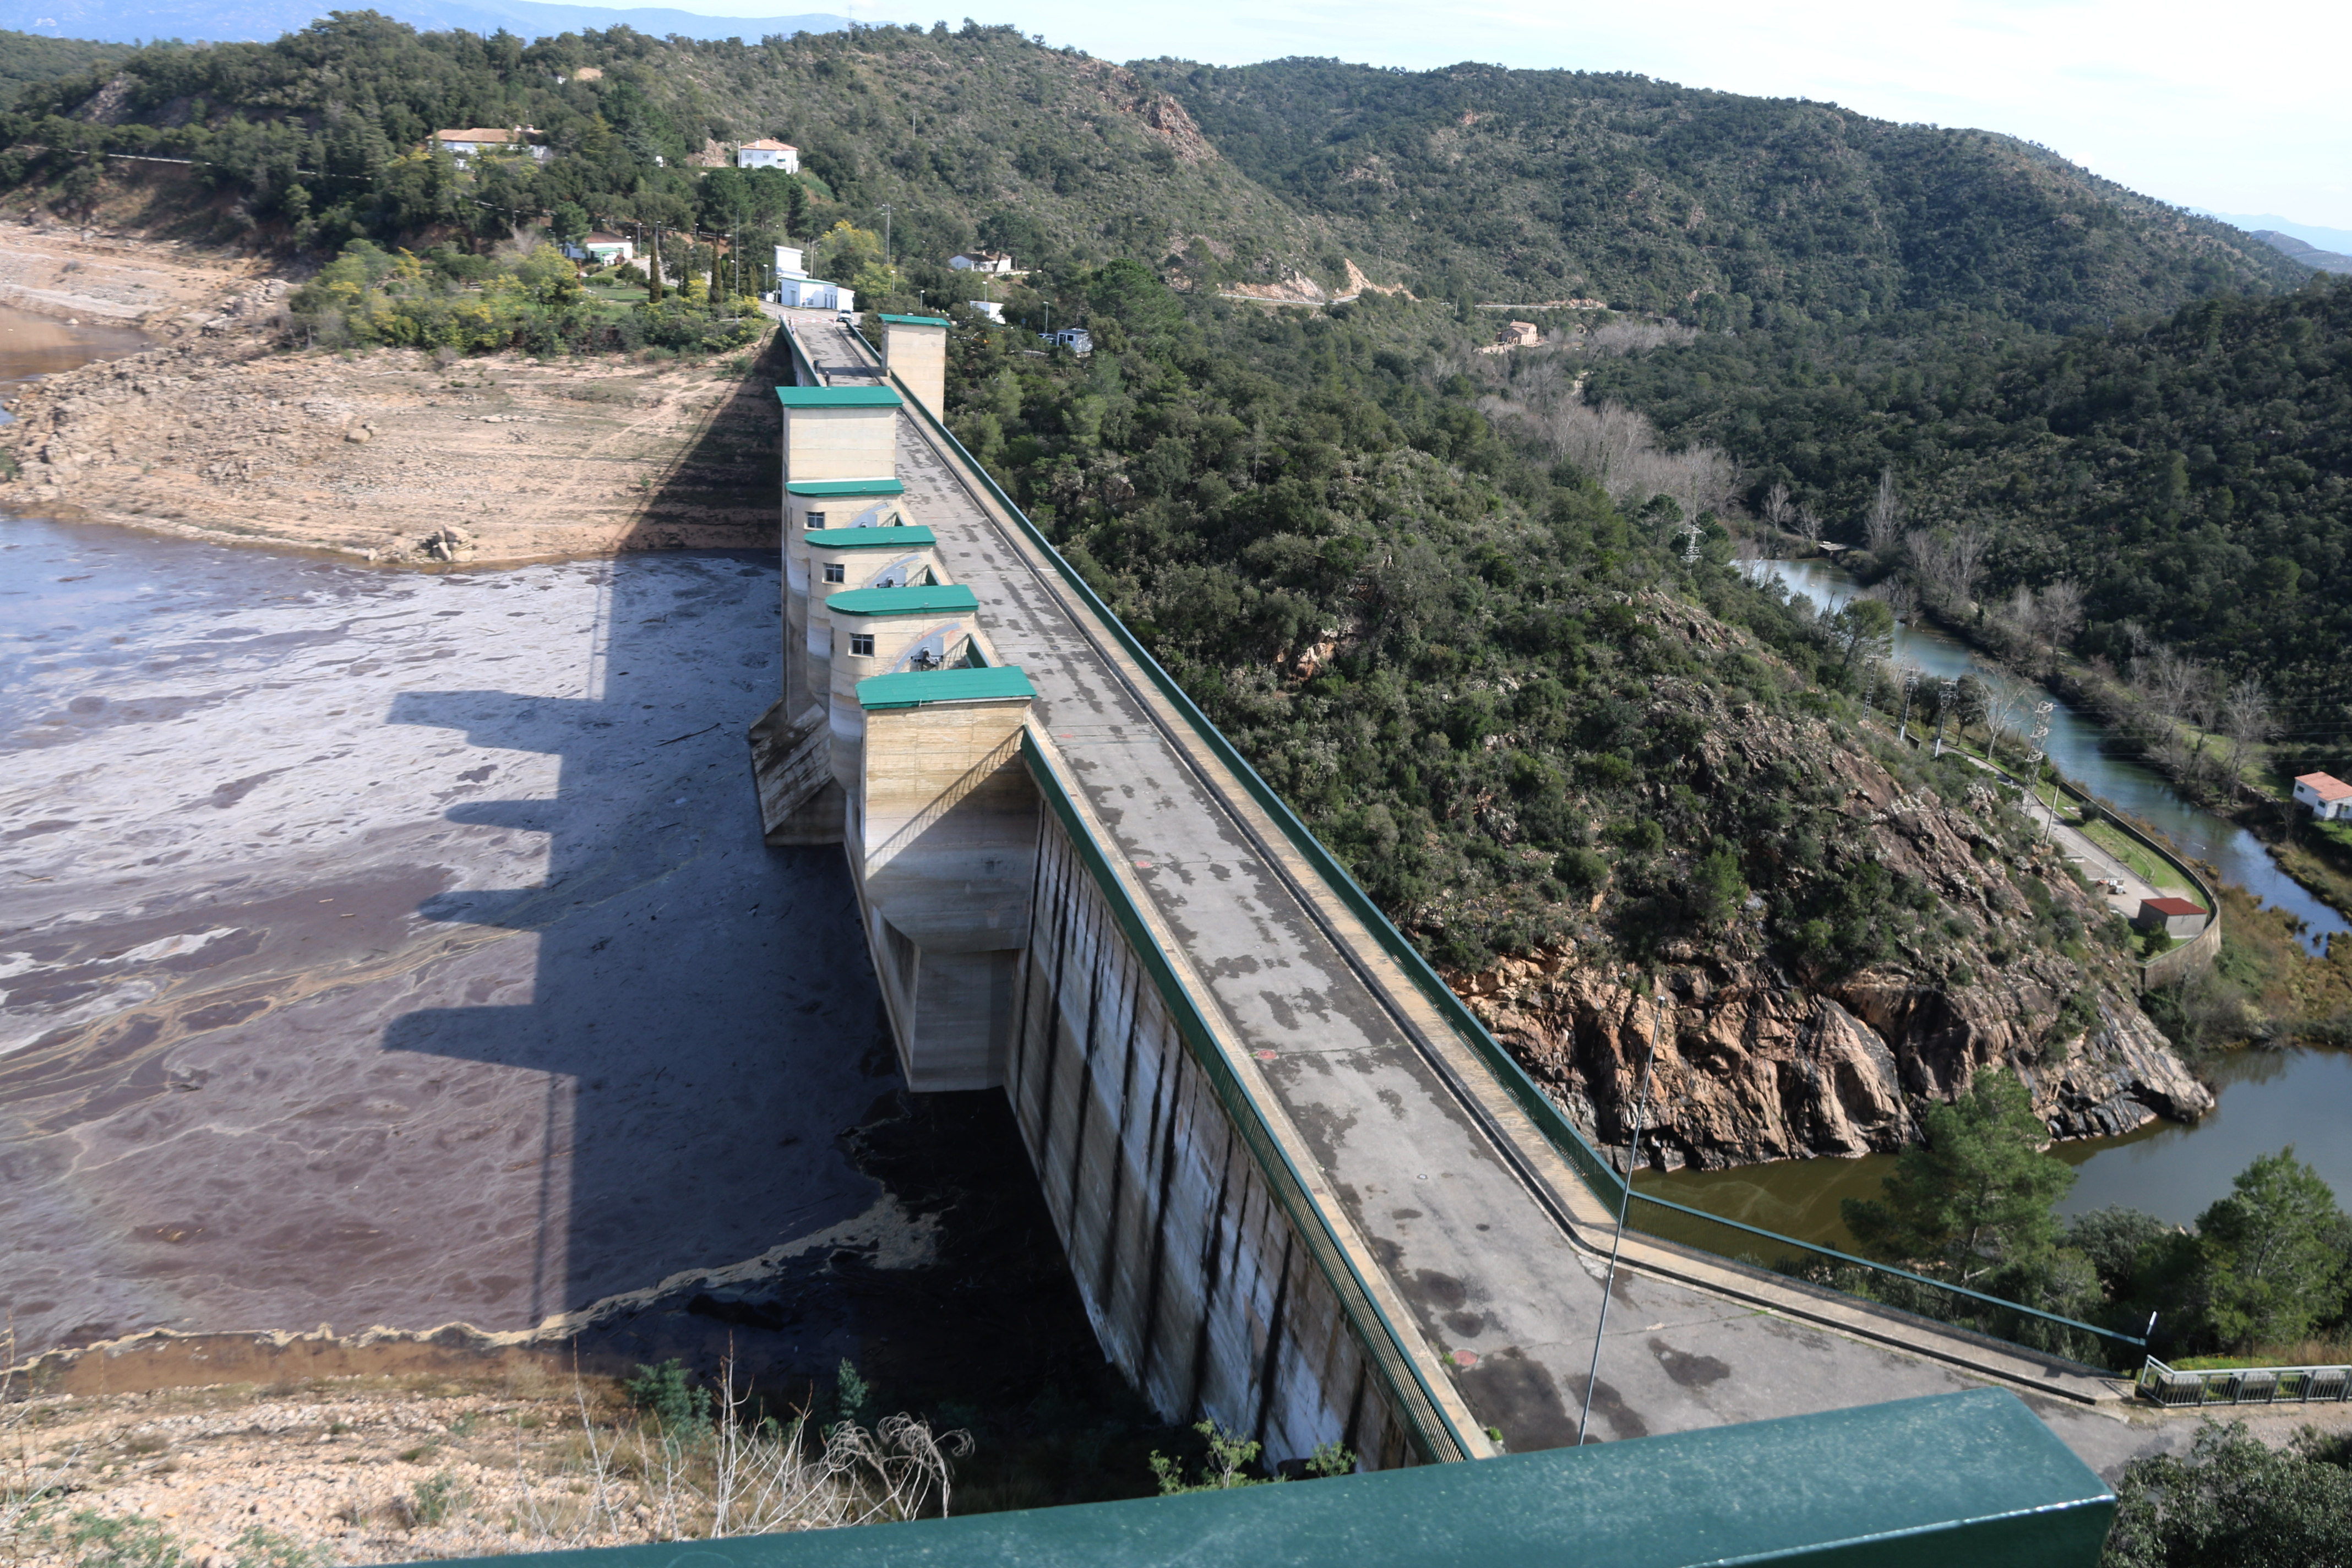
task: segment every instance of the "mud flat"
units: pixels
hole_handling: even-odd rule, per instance
[[[762,847],[740,737],[774,687],[776,572],[768,561],[700,554],[431,576],[15,521],[0,531],[0,1296],[27,1352],[158,1327],[530,1330],[604,1299],[761,1258],[806,1237],[902,1250],[920,1241],[835,1142],[896,1084],[838,858]]]

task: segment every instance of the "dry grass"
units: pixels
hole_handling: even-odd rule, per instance
[[[730,1375],[723,1380],[718,1419],[670,1432],[632,1408],[612,1379],[554,1376],[532,1364],[469,1383],[433,1375],[322,1380],[92,1397],[25,1395],[0,1377],[0,1561],[30,1568],[316,1568],[828,1528],[941,1514],[950,1506],[953,1462],[971,1440],[896,1415],[873,1426],[761,1417]]]

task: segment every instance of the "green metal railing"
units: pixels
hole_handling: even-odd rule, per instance
[[[1298,1483],[761,1536],[656,1541],[590,1551],[479,1559],[457,1568],[1160,1568],[1238,1561],[1276,1568],[1494,1568],[1497,1564],[1608,1563],[1613,1568],[2095,1568],[2116,1507],[2113,1491],[2011,1393],[1982,1389],[1775,1420],[1500,1457],[1480,1464],[1412,1468]]]
[[[2151,1356],[2147,1358],[2136,1384],[2138,1395],[2166,1407],[2198,1407],[2212,1405],[2330,1403],[2352,1402],[2352,1365],[2177,1370]]]
[[[910,395],[906,404],[956,456],[1141,670],[1206,748],[1233,773],[1296,851],[1360,920],[1389,956],[1485,1064],[1527,1117],[1595,1195],[1615,1211],[1624,1196],[1625,1182],[1509,1051],[1500,1044],[1265,780],[936,415]],[[1890,1265],[1855,1258],[1637,1194],[1645,1214],[1633,1228],[1739,1263],[1758,1251],[1751,1239],[1763,1237],[1785,1255],[1804,1254],[1801,1270],[1769,1269],[1872,1303],[2041,1352],[2091,1362],[2061,1345],[2144,1348],[2147,1342],[1927,1279]],[[1669,1222],[1687,1235],[1722,1226],[1725,1245],[1686,1240],[1655,1227]],[[1648,1220],[1653,1209],[1680,1215],[1672,1222]]]
[[[1722,1257],[1927,1321],[2089,1365],[2121,1371],[2147,1343],[2140,1338],[1709,1214],[1636,1191],[1628,1221],[1632,1227],[1661,1240]]]

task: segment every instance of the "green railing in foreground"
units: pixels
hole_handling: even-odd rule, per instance
[[[1624,1194],[1624,1180],[1452,990],[1263,778],[937,416],[910,394],[906,404],[961,459],[1066,584],[1089,608],[1202,742],[1237,778],[1293,847],[1359,919],[1392,960],[1472,1048],[1559,1154],[1613,1212]],[[1862,1259],[1636,1194],[1641,1202],[1740,1234],[1738,1246],[1683,1241],[1737,1263],[1758,1249],[1746,1238],[1759,1237],[1815,1260],[1808,1266],[1825,1277],[1811,1282],[1877,1306],[2093,1365],[2092,1358],[2061,1347],[2115,1344],[2144,1351],[2146,1342],[1938,1282],[1889,1265]],[[1958,1297],[1987,1304],[1982,1321],[2012,1325],[2024,1338],[1961,1319],[1958,1307],[1921,1311],[1903,1296],[1937,1305]],[[1643,1224],[1635,1227],[1667,1240],[1682,1240]],[[2060,1332],[2095,1337],[2087,1341],[2060,1339]]]
[[[476,1559],[467,1568],[1186,1568],[1231,1563],[1263,1568],[1488,1568],[1580,1563],[1625,1568],[1700,1568],[1734,1563],[1780,1568],[2095,1568],[2116,1509],[2114,1492],[2011,1393],[1981,1389],[1774,1420],[1499,1457],[1478,1464],[1422,1467],[1273,1486],[774,1535],[660,1542],[590,1551]]]

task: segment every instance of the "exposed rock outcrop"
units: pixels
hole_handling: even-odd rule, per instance
[[[1700,683],[1666,679],[1654,695],[1652,724],[1677,715],[1702,720],[1676,773],[1699,798],[1733,801],[1764,777],[1796,778],[1832,867],[1873,860],[1909,886],[1932,889],[1931,910],[1890,914],[1884,958],[1852,972],[1793,972],[1769,922],[1790,886],[1759,887],[1744,912],[1716,931],[1681,935],[1655,948],[1665,965],[1656,1019],[1656,1068],[1642,1157],[1669,1168],[1893,1151],[1917,1138],[1917,1108],[1958,1096],[1986,1068],[2017,1072],[2054,1137],[2113,1136],[2161,1117],[2193,1121],[2215,1103],[2138,1005],[2136,965],[2096,935],[2109,915],[2047,847],[2035,844],[1990,786],[1974,783],[1953,804],[1899,779],[1865,747],[1824,721],[1725,701]],[[1654,1013],[1605,941],[1517,960],[1453,981],[1457,991],[1594,1142],[1624,1148]],[[1645,620],[1696,645],[1731,647],[1742,635],[1672,600],[1642,604]],[[1617,900],[1615,873],[1595,902],[1604,929],[1643,917]],[[1663,805],[1668,784],[1647,786]]]
[[[1678,972],[1655,1007],[1613,973],[1520,962],[1491,973],[1485,994],[1471,986],[1470,1005],[1595,1143],[1624,1147],[1655,1020],[1656,1062],[1643,1145],[1644,1160],[1666,1167],[1714,1168],[1768,1160],[1891,1152],[1917,1138],[1914,1105],[1963,1093],[1979,1069],[2015,1067],[2057,1137],[2113,1135],[2162,1116],[2188,1120],[2210,1110],[2212,1099],[2174,1056],[2136,1005],[2103,995],[2097,1023],[2071,1040],[2040,1043],[2057,1002],[2041,978],[2021,973],[1947,993],[1888,973],[1868,973],[1822,991],[1810,991],[1764,963],[1711,965]]]

